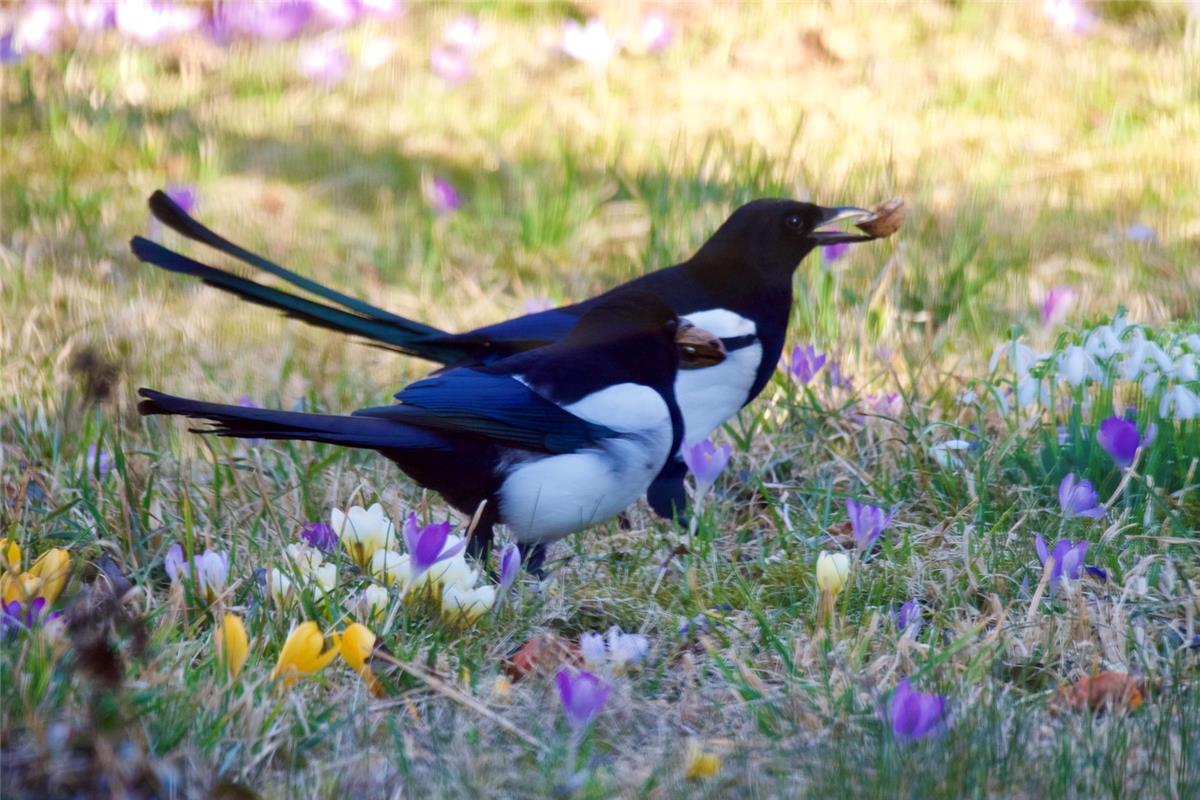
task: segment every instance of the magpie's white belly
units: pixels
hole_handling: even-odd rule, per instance
[[[551,541],[610,518],[625,509],[641,496],[668,459],[672,436],[670,413],[660,394],[647,387],[634,384],[622,384],[605,389],[563,408],[577,416],[620,432],[620,436],[603,440],[595,447],[573,453],[525,460],[504,465],[509,471],[499,490],[500,517],[520,543]]]
[[[752,344],[729,352],[722,363],[707,368],[679,371],[675,384],[676,399],[685,425],[684,444],[692,444],[703,439],[728,419],[734,416],[746,401],[755,381],[762,356],[762,344],[756,339]],[[758,334],[753,321],[724,309],[713,309],[689,314],[685,317],[694,324],[724,339]]]

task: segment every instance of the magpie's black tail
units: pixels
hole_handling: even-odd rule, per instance
[[[173,415],[210,421],[213,426],[206,428],[194,428],[194,432],[215,434],[228,437],[243,438],[301,440],[334,444],[347,447],[380,450],[406,450],[444,447],[445,443],[436,433],[394,421],[368,417],[327,415],[253,408],[200,401],[168,395],[151,389],[141,388],[138,410],[141,415]]]
[[[166,270],[198,277],[205,283],[255,303],[279,310],[287,315],[320,327],[363,337],[380,346],[444,364],[451,364],[463,358],[463,349],[447,343],[425,340],[449,335],[439,329],[397,315],[331,289],[278,265],[231,242],[191,217],[162,191],[155,191],[149,199],[150,210],[159,221],[187,238],[200,242],[275,276],[326,301],[322,303],[260,284],[196,261],[141,237],[134,237],[130,243],[133,254],[140,260]]]

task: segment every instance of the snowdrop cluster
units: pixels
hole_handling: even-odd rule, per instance
[[[1200,330],[1156,331],[1146,326],[1131,323],[1121,314],[1108,323],[1094,327],[1048,353],[1036,353],[1027,345],[1013,340],[1000,345],[991,358],[989,369],[994,373],[1001,366],[1007,367],[1015,378],[1015,401],[1022,406],[1037,404],[1050,409],[1055,397],[1078,396],[1088,409],[1093,398],[1089,388],[1110,389],[1122,381],[1139,389],[1143,399],[1161,420],[1188,421],[1200,416]]]

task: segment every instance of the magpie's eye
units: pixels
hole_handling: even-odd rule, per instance
[[[802,230],[804,226],[804,220],[802,216],[798,214],[793,214],[786,217],[783,222],[785,228],[793,232],[797,232]]]

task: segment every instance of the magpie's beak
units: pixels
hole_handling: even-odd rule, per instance
[[[833,244],[869,241],[875,237],[859,232],[850,232],[834,229],[818,229],[810,233],[808,237],[816,246],[821,246]],[[827,226],[850,220],[857,220],[866,218],[871,216],[872,212],[856,207],[824,207],[821,222],[821,226]]]
[[[680,319],[675,339],[680,358],[680,367],[684,369],[693,369],[713,366],[725,360],[726,350],[720,338],[704,329],[700,328],[685,320]]]

